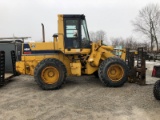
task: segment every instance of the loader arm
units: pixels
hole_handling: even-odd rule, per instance
[[[92,50],[90,51],[92,51],[88,60],[88,62],[92,65],[90,66],[98,67],[100,63],[100,60],[104,60],[108,58],[116,56],[112,53],[112,52],[114,48],[112,47],[114,46],[102,46],[96,43],[92,43]],[[121,50],[122,54],[122,55],[119,57],[125,61],[126,54],[126,50],[124,49],[125,50]]]

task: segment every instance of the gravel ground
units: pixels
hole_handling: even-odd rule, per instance
[[[160,117],[160,101],[155,100],[153,96],[153,83],[158,79],[156,78],[150,77],[152,68],[154,63],[151,62],[147,63],[148,68],[147,73],[147,80],[151,84],[143,86],[140,86],[136,84],[126,83],[123,87],[117,88],[113,88],[105,87],[101,84],[100,80],[92,76],[75,77],[71,77],[67,78],[66,83],[62,88],[58,90],[46,91],[41,90],[34,81],[33,77],[29,76],[25,76],[23,75],[13,78],[7,85],[0,88],[0,120],[27,120],[25,119],[32,120],[69,120],[158,120]]]

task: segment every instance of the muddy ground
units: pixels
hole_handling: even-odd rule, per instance
[[[95,78],[94,76],[72,77],[67,78],[66,83],[62,88],[58,90],[46,91],[40,89],[34,81],[33,77],[21,75],[12,79],[7,85],[0,88],[0,120],[46,120],[159,120],[160,116],[160,101],[155,100],[153,96],[153,83],[158,79],[151,77],[151,71],[153,67],[153,64],[159,64],[160,62],[148,62],[147,65],[148,68],[147,73],[147,80],[149,84],[144,86],[140,86],[136,84],[126,83],[123,87],[117,88],[111,88],[103,86],[99,79]]]

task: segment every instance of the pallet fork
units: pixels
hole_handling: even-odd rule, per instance
[[[0,51],[0,86],[5,85],[6,81],[7,80],[8,80],[13,77],[17,75],[18,75],[15,68],[16,58],[16,56],[15,51],[11,51],[12,66],[13,70],[11,71],[14,71],[10,74],[8,76],[6,72],[5,74],[5,52],[4,51]]]
[[[131,52],[129,48],[126,49],[126,60],[125,60],[127,65],[128,65],[129,70],[128,81],[134,83],[136,83],[140,85],[145,85],[146,83],[146,70],[145,57],[146,53],[144,52],[144,48],[140,47],[139,49],[138,47],[138,54],[136,55],[135,52]],[[135,57],[136,57],[136,61],[137,61],[135,66]]]

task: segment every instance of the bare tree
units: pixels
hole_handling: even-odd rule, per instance
[[[158,40],[157,36],[160,29],[160,9],[159,5],[155,4],[150,4],[148,5],[141,10],[140,9],[139,14],[136,19],[132,22],[135,28],[135,31],[139,32],[145,35],[149,38],[150,38],[151,44],[151,52],[153,49],[153,44],[155,41],[156,45],[158,51]]]
[[[117,46],[122,45],[123,48],[124,46],[124,42],[123,38],[111,38],[111,40],[112,46],[116,47]]]
[[[130,48],[135,50],[140,46],[140,42],[139,44],[133,37],[129,37],[127,38],[126,38],[125,42],[125,46],[126,48]]]
[[[99,40],[103,40],[101,41],[105,40],[105,35],[106,35],[105,31],[101,30],[100,30],[96,32],[96,39]]]
[[[91,31],[90,33],[89,31],[90,40],[92,41],[96,41],[96,36],[95,32]]]
[[[102,41],[106,40],[106,36],[104,35],[106,35],[105,31],[101,30],[100,30],[96,32],[91,31],[93,32],[89,32],[90,37],[91,41],[95,41],[102,40]]]

